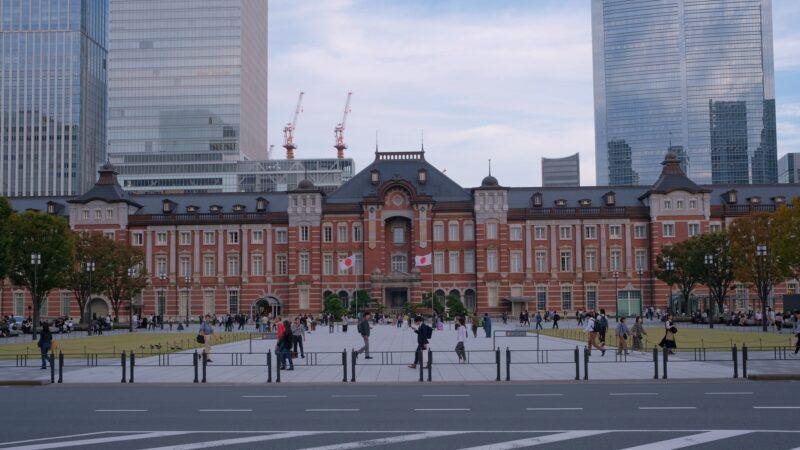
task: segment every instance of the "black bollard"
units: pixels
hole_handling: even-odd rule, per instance
[[[59,354],[59,370],[58,383],[62,383],[63,381],[63,372],[64,360],[64,356],[62,351],[60,351]]]
[[[194,353],[193,360],[194,376],[193,383],[198,383],[199,381],[199,370],[198,366],[199,356],[196,349]]]
[[[126,383],[126,374],[127,370],[126,365],[126,356],[125,351],[121,351],[121,360],[122,376],[121,383]]]
[[[208,356],[204,351],[202,354],[202,376],[201,383],[206,383],[207,360]]]
[[[732,358],[733,364],[734,374],[733,378],[738,378],[738,361],[737,348],[736,344],[734,344],[731,349],[732,353]],[[743,353],[744,351],[744,346],[743,348]]]
[[[54,364],[55,360],[54,354],[51,352],[49,356],[49,360],[51,372],[51,383],[55,383],[55,368]]]
[[[423,382],[424,380],[424,367],[422,357],[422,350],[418,350],[417,353],[417,360],[419,364],[419,382]]]
[[[496,361],[496,381],[500,381],[501,379],[501,362],[500,351],[498,347],[495,351]]]
[[[589,351],[585,346],[584,349],[584,380],[588,380],[588,376],[589,370],[588,372],[589,355]]]
[[[510,381],[510,374],[511,356],[511,352],[509,348],[510,347],[507,347],[506,352],[506,381]]]
[[[271,368],[272,370],[271,358],[271,354],[269,351],[266,355],[267,369],[267,382],[270,383],[272,382],[272,375]]]
[[[659,378],[658,359],[658,347],[653,346],[653,353],[654,373],[654,379],[658,379]]]
[[[742,351],[742,374],[743,378],[747,378],[747,368],[748,354],[748,350],[746,344],[743,344]]]
[[[135,354],[132,350],[130,353],[130,370],[129,383],[134,383],[134,376],[135,358]]]
[[[668,377],[667,369],[669,349],[666,346],[662,352],[663,356],[663,372],[662,379],[667,379]]]
[[[356,380],[356,367],[357,353],[353,348],[351,356],[351,377],[350,382],[355,382]],[[345,358],[343,361],[346,361],[346,353],[343,355]],[[345,382],[346,380],[346,366],[345,368]]]
[[[282,360],[280,355],[276,350],[276,377],[275,381],[276,383],[280,383],[281,381],[280,377]]]
[[[429,348],[428,351],[428,362],[427,366],[428,372],[428,377],[427,381],[430,382],[432,381],[432,352]]]
[[[580,380],[580,355],[579,348],[580,347],[576,346],[574,352],[575,371],[575,380]]]

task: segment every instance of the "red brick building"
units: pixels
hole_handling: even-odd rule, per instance
[[[505,187],[489,174],[477,188],[462,188],[426,161],[423,152],[376,153],[374,162],[328,196],[308,181],[301,182],[297,190],[281,193],[130,195],[120,188],[112,165],[103,167],[95,187],[81,197],[17,198],[10,200],[17,211],[32,209],[68,216],[72,230],[100,232],[143,249],[150,284],[134,302],[136,312],[182,318],[206,313],[251,312],[266,309],[287,314],[320,312],[325,295],[336,292],[347,303],[362,289],[390,309],[421,301],[423,293],[434,291],[439,295],[457,294],[469,309],[483,312],[596,309],[636,314],[648,306],[667,307],[670,288],[653,277],[655,258],[664,246],[703,232],[724,229],[734,218],[755,211],[769,211],[800,194],[794,185],[698,186],[685,176],[675,155],[668,153],[660,179],[653,186],[585,187],[565,188]],[[26,290],[5,284],[0,297],[1,314],[28,315],[29,296]],[[52,291],[42,316],[79,315],[71,291]],[[753,307],[756,295],[740,285],[730,297],[733,309]],[[111,309],[103,295],[94,295],[88,307],[100,315]],[[798,291],[797,280],[788,280],[775,287],[775,298]],[[415,256],[431,256],[432,265],[415,266]],[[339,262],[353,255],[354,267],[342,271]],[[704,287],[695,290],[702,308]]]

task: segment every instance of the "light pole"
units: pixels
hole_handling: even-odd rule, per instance
[[[133,296],[129,288],[129,331],[129,332],[133,333],[133,322],[132,318],[133,314],[132,313],[133,308],[132,299]],[[130,283],[130,279],[136,276],[136,268],[128,268],[127,274],[128,276],[128,283]]]
[[[160,305],[157,301],[156,310],[156,314],[153,316],[161,316],[162,328],[163,326],[163,317],[166,312],[166,306],[168,303],[168,291],[165,287],[166,281],[166,275],[163,271],[159,273],[159,278],[161,282],[162,290],[164,294],[164,307],[162,312]]]
[[[715,312],[716,307],[716,303],[715,299],[712,299],[711,290],[709,290],[709,316],[710,328],[714,328]],[[714,270],[714,255],[708,254],[704,256],[704,260],[707,272],[710,276],[711,271]]]
[[[665,269],[668,273],[668,279],[671,281],[668,283],[669,287],[667,306],[667,309],[671,309],[672,291],[672,279],[671,277],[674,270],[674,264],[669,258],[665,258]]]
[[[641,266],[637,268],[637,273],[639,277],[640,295],[640,309],[641,311],[641,306],[643,303],[644,296],[643,283],[643,275],[644,271],[642,267]]]
[[[190,312],[189,313],[190,297],[191,289],[192,277],[188,275],[187,274],[184,278],[187,291],[186,302],[186,325],[188,329],[189,324]]]
[[[768,327],[766,317],[766,306],[767,294],[763,288],[764,268],[765,263],[768,253],[767,245],[763,244],[757,245],[756,254],[759,260],[759,266],[758,270],[760,277],[762,280],[759,287],[759,292],[761,299],[762,327],[762,332],[768,332]]]
[[[86,319],[87,324],[88,334],[90,337],[93,333],[93,322],[90,308],[92,288],[92,274],[95,269],[95,263],[93,260],[89,260],[84,263],[84,268],[88,275],[88,292],[86,304],[85,306],[86,310],[85,312],[87,320]]]
[[[619,273],[618,271],[614,271],[612,275],[615,281],[615,310],[616,322],[619,322],[619,305],[618,284]]]
[[[41,263],[41,253],[31,253],[31,263],[34,269],[34,281],[33,292],[31,293],[32,303],[34,303],[34,312],[40,311],[34,302],[38,302],[38,299],[36,298],[38,291],[38,268]],[[34,319],[32,326],[32,340],[37,340],[37,328],[39,324]]]

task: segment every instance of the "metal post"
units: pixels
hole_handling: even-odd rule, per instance
[[[507,347],[506,352],[506,381],[510,381],[510,372],[511,356],[511,352],[509,348],[510,347]]]
[[[662,353],[663,355],[663,374],[662,379],[667,379],[668,377],[667,369],[669,349],[665,347]]]
[[[424,380],[424,367],[422,359],[422,350],[418,350],[417,353],[417,360],[419,364],[419,382],[423,382]]]
[[[60,351],[59,354],[59,370],[58,383],[62,383],[63,381],[63,372],[64,360],[64,356],[62,351]]]
[[[658,379],[659,378],[658,361],[658,347],[653,346],[653,353],[654,373],[654,379]]]
[[[350,382],[355,382],[356,380],[356,376],[355,371],[356,373],[356,367],[357,353],[353,348],[351,358],[351,378]],[[347,353],[343,352],[343,362],[345,362],[345,377],[344,381],[346,381],[346,354]]]
[[[121,351],[121,360],[122,376],[121,383],[126,383],[126,356],[125,351]]]
[[[281,380],[281,379],[280,375],[281,371],[282,358],[279,352],[276,349],[276,378],[275,382],[280,384]]]
[[[55,383],[55,368],[54,364],[55,360],[54,354],[51,352],[49,356],[49,360],[51,375],[51,383]]]
[[[432,381],[432,350],[428,349],[428,362],[427,366],[428,372],[428,377],[427,381],[430,382]]]
[[[272,374],[271,370],[272,366],[271,362],[271,354],[269,351],[266,355],[267,367],[267,373],[268,377],[267,378],[267,382],[270,383],[272,382]]]
[[[500,381],[501,379],[501,367],[500,352],[499,348],[495,350],[496,354],[496,381]]]
[[[202,376],[201,383],[206,383],[207,360],[207,355],[204,351],[202,354]]]
[[[132,350],[130,353],[130,370],[129,383],[134,383],[134,374],[135,358],[135,354]]]
[[[747,378],[747,370],[748,350],[746,344],[743,344],[742,351],[742,374],[743,378]]]
[[[588,381],[588,376],[589,370],[588,372],[589,362],[589,352],[588,348],[584,347],[584,375],[583,379]]]
[[[193,360],[194,374],[194,378],[193,383],[198,383],[199,381],[198,374],[199,376],[198,363],[199,357],[197,352],[195,349]]]
[[[734,344],[731,349],[732,353],[732,357],[734,373],[733,378],[738,378],[738,361],[737,348],[736,344]]]
[[[576,372],[575,373],[575,380],[579,380],[580,378],[580,368],[579,370],[580,364],[579,348],[580,347],[576,346],[574,352],[574,359]]]
[[[252,354],[252,333],[250,333],[249,336],[249,353]]]

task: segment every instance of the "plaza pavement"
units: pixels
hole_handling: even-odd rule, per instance
[[[514,381],[533,380],[547,381],[575,379],[574,349],[579,348],[579,373],[582,380],[586,374],[583,358],[584,343],[529,333],[526,337],[495,337],[494,345],[501,350],[501,380],[507,380],[507,347],[511,352],[510,379]],[[307,334],[305,344],[306,358],[294,358],[295,371],[281,371],[281,382],[300,383],[343,382],[342,351],[346,351],[348,383],[352,378],[351,351],[362,347],[363,341],[352,324],[346,334],[337,326],[334,334],[322,326]],[[370,340],[371,360],[365,359],[363,353],[356,361],[355,378],[357,382],[387,383],[398,382],[419,382],[419,370],[406,367],[413,361],[417,335],[406,325],[401,328],[391,325],[373,325]],[[458,364],[455,353],[456,331],[446,324],[444,330],[434,332],[430,347],[433,353],[432,382],[480,382],[497,380],[497,367],[492,337],[487,338],[482,328],[476,338],[471,331],[465,345],[470,363]],[[254,332],[252,340],[212,346],[212,362],[207,366],[206,380],[215,383],[263,383],[267,382],[266,354],[274,349],[275,340],[263,340]],[[654,376],[652,349],[647,353],[632,352],[625,360],[618,360],[609,334],[609,347],[604,357],[596,349],[589,358],[588,380],[652,380]],[[181,352],[160,356],[136,356],[135,383],[191,383],[194,377],[193,352]],[[733,379],[733,366],[729,352],[706,352],[704,361],[696,361],[693,352],[671,355],[668,366],[668,378],[673,379]],[[98,361],[97,367],[88,367],[85,359],[65,360],[64,383],[113,383],[122,381],[119,358]],[[759,353],[751,351],[747,374],[800,374],[800,359],[789,356],[787,360],[775,360],[772,352]],[[38,369],[38,358],[30,358],[28,367],[14,367],[14,360],[0,363],[0,380],[49,380],[51,371]],[[515,324],[495,323],[493,329],[503,335],[504,331],[519,329]],[[575,321],[562,321],[566,328],[575,328]],[[663,376],[662,360],[659,353],[659,377]],[[272,380],[276,381],[274,353]],[[424,377],[427,382],[428,372],[425,368]]]

